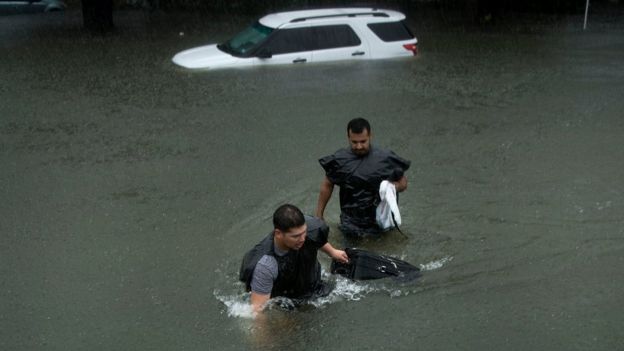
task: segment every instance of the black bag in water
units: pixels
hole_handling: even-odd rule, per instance
[[[420,277],[420,269],[409,263],[393,257],[377,254],[369,251],[353,248],[344,249],[349,257],[349,263],[342,263],[332,259],[331,268],[331,274],[339,274],[354,280],[366,280],[386,278],[390,277],[401,280],[411,280]]]

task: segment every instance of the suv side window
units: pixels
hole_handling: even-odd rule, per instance
[[[349,25],[343,24],[345,25],[333,25],[313,27],[314,33],[315,46],[314,49],[317,50],[347,47],[358,46],[361,44],[361,40]]]
[[[274,32],[268,42],[264,45],[273,55],[307,51],[313,50],[313,36],[311,28],[307,27],[306,28],[302,28],[280,29]]]
[[[402,20],[397,22],[371,23],[367,25],[382,41],[387,42],[407,40],[415,38],[409,29]]]
[[[301,28],[281,29],[274,32],[271,37],[264,46],[274,55],[316,50],[358,46],[361,44],[361,40],[349,25],[337,25],[317,26]]]

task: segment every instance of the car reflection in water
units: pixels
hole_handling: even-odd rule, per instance
[[[0,15],[21,14],[35,13],[46,12],[61,11],[65,9],[66,5],[63,1],[55,0],[34,0],[28,1],[4,0],[0,0]]]

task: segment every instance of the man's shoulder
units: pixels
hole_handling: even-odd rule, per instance
[[[307,228],[307,235],[306,240],[310,240],[318,244],[318,248],[322,246],[326,243],[328,239],[329,229],[328,225],[320,218],[307,215],[305,215],[306,222]]]
[[[409,168],[410,163],[411,162],[398,155],[392,150],[383,148],[371,147],[371,151],[370,155],[373,160],[390,162],[395,163],[401,166],[406,169]]]
[[[339,183],[344,180],[344,177],[348,175],[353,166],[353,162],[351,162],[357,158],[349,149],[344,148],[338,150],[334,153],[326,156],[319,159],[319,162],[325,171],[327,176],[333,184]]]
[[[277,278],[278,274],[279,266],[277,261],[275,257],[267,254],[261,257],[256,264],[253,270],[252,276],[256,279],[266,279],[273,280]]]
[[[277,268],[278,265],[275,257],[271,255],[267,254],[265,254],[260,258],[256,264],[256,268],[257,267],[261,266],[270,269],[268,270],[272,270],[272,268]]]
[[[307,227],[307,230],[310,231],[325,227],[327,227],[326,223],[321,219],[317,217],[309,215],[304,215]]]
[[[270,253],[273,246],[273,238],[272,234],[269,234],[266,236],[251,249],[246,253],[243,259],[243,265],[248,266],[254,266],[261,259],[263,255]]]
[[[371,145],[370,149],[370,153],[373,155],[375,155],[387,157],[391,155],[395,155],[395,153],[391,150],[386,148],[374,146]]]
[[[259,261],[263,259],[264,256],[270,256],[271,250],[273,244],[272,235],[270,234],[257,244],[250,250],[244,255],[239,274],[239,279],[244,282],[249,282],[249,280],[252,276],[257,266]]]
[[[340,148],[333,153],[324,157],[325,158],[329,158],[342,159],[356,157],[353,153],[350,148]]]

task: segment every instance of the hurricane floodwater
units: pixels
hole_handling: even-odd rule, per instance
[[[621,22],[590,18],[589,29],[582,32],[582,17],[474,29],[412,19],[411,26],[421,43],[417,58],[191,72],[173,65],[170,57],[184,49],[225,39],[250,22],[250,18],[222,19],[194,14],[164,13],[150,16],[138,11],[116,11],[116,33],[96,37],[82,32],[80,11],[70,10],[64,13],[0,16],[0,350],[564,350],[624,350],[622,302],[624,287],[624,147],[624,98],[624,28]],[[271,214],[278,205],[288,201],[313,214],[323,173],[317,159],[347,145],[345,124],[356,115],[371,120],[374,145],[389,148],[411,161],[408,189],[400,197],[403,233],[358,243],[362,248],[401,258],[424,269],[421,279],[404,284],[390,280],[354,282],[324,273],[337,286],[332,294],[296,309],[270,308],[261,322],[253,320],[238,273],[241,256],[271,230]],[[331,243],[340,248],[338,197],[335,193],[326,211]],[[325,272],[331,261],[320,253]]]

